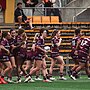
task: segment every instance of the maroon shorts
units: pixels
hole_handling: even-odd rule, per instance
[[[5,62],[10,61],[9,56],[3,55],[4,56],[0,56],[0,62]]]
[[[20,48],[19,53],[18,51],[18,56],[22,58],[26,59],[26,56],[27,52],[26,48]]]
[[[29,51],[28,53],[27,51],[26,59],[29,60],[34,60],[35,58],[35,54],[37,54],[33,51]]]
[[[42,52],[36,51],[35,54],[35,60],[43,60],[43,59],[45,56],[46,55]]]
[[[75,55],[73,51],[70,53],[70,57],[71,56],[73,60],[77,60],[78,59],[78,55]]]
[[[52,52],[51,54],[51,58],[55,59],[53,58],[60,56],[59,52]]]
[[[78,59],[79,57],[79,62],[86,63],[88,60],[87,55],[85,53],[79,52]]]

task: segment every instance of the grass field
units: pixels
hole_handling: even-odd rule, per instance
[[[0,86],[0,90],[90,90],[90,80],[87,80],[89,79],[85,76],[81,76],[81,78],[75,81],[71,80],[68,76],[66,81],[58,80],[54,81],[51,83],[46,83],[41,81],[37,81],[34,83],[25,83],[21,82],[23,83],[13,84],[9,84],[3,85],[5,84],[1,85]],[[55,78],[57,78],[56,76]]]

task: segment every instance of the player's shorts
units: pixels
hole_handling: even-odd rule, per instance
[[[27,51],[26,60],[31,60],[32,62],[35,58],[35,52],[31,51],[29,51],[28,53]]]
[[[52,52],[51,54],[51,58],[53,58],[53,59],[59,56],[60,56],[59,52]]]
[[[14,53],[10,53],[9,57],[14,57],[16,55]]]
[[[25,48],[21,48],[19,52],[18,51],[18,56],[21,58],[26,60],[26,58],[27,52]]]
[[[43,60],[43,59],[45,56],[46,55],[42,52],[36,51],[35,54],[35,60]]]
[[[5,62],[10,61],[9,56],[7,56],[3,55],[5,56],[0,56],[0,62]]]
[[[79,62],[86,63],[88,60],[87,55],[85,53],[79,52],[79,57],[78,55],[79,61]]]
[[[78,55],[75,55],[73,50],[72,52],[71,50],[70,56],[71,56],[73,60],[77,60],[78,59]]]

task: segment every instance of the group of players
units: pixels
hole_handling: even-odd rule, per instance
[[[22,82],[21,81],[21,76],[24,75],[25,77],[24,83],[25,82],[35,82],[32,78],[32,76],[35,72],[36,76],[35,80],[41,80],[39,77],[40,71],[42,71],[43,78],[43,82],[53,82],[51,81],[56,79],[52,77],[53,68],[55,65],[58,60],[60,71],[59,79],[62,80],[68,80],[64,77],[63,73],[64,65],[64,61],[62,55],[61,57],[59,53],[60,45],[62,40],[60,37],[60,30],[54,30],[52,33],[52,38],[51,42],[52,44],[51,48],[47,47],[45,47],[45,39],[48,35],[49,34],[48,30],[44,29],[41,29],[39,34],[36,33],[34,39],[32,43],[32,46],[30,50],[28,50],[28,39],[24,29],[19,29],[17,33],[16,32],[14,29],[11,29],[10,32],[4,32],[0,31],[0,69],[0,84],[4,84],[8,83],[9,82],[13,82],[12,79],[12,71],[15,70],[17,74],[17,79],[16,83]],[[88,76],[89,77],[90,77],[89,64],[89,52],[90,40],[89,38],[85,38],[84,35],[81,34],[80,29],[76,29],[78,30],[75,30],[75,36],[72,40],[72,47],[71,56],[72,58],[75,62],[75,66],[68,72],[70,76],[73,80],[76,80],[76,76],[77,76],[79,71],[83,68],[85,68],[86,72]],[[44,60],[49,59],[51,60],[51,64],[50,66],[49,73],[47,70],[46,61]],[[7,73],[7,82],[5,81],[4,77]],[[50,57],[48,57],[48,49],[50,53]],[[29,73],[27,72],[29,69]]]
[[[68,72],[70,77],[74,80],[76,80],[77,77],[78,79],[78,74],[81,69],[85,69],[86,73],[88,77],[89,80],[90,78],[90,72],[89,68],[90,54],[90,38],[86,38],[85,36],[85,32],[84,34],[82,34],[80,29],[76,29],[75,32],[75,37],[73,38],[71,44],[72,42],[72,50],[70,55],[75,63],[75,66]]]

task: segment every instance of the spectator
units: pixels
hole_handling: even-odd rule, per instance
[[[61,22],[62,21],[59,9],[57,8],[52,8],[57,6],[56,5],[55,2],[56,4],[56,0],[42,0],[44,4],[44,7],[53,7],[51,8],[45,9],[45,13],[43,13],[47,16],[51,16],[51,14],[52,12],[54,16],[59,16],[59,21]]]
[[[43,4],[44,2],[44,7],[52,7],[52,3],[48,0],[42,0]],[[48,8],[46,8],[44,14],[44,15],[49,16],[51,15],[51,8],[46,9]]]
[[[22,3],[20,1],[17,5],[17,7],[14,14],[15,18],[15,22],[18,22],[19,24],[19,28],[21,28],[21,23],[24,22],[25,24],[29,23],[30,28],[32,28],[32,24],[30,19],[27,19],[27,18],[24,13],[22,9]]]
[[[25,2],[25,7],[34,7],[38,4],[38,0],[23,0],[24,4]],[[36,9],[33,9],[33,15],[35,10]]]

